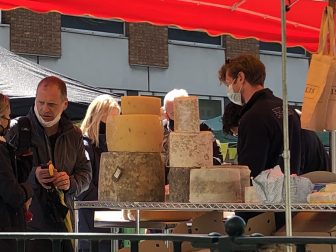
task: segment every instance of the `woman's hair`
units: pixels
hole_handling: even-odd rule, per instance
[[[10,106],[9,98],[5,95],[4,96],[1,92],[0,94],[0,116],[3,116],[6,111],[7,111]]]
[[[120,108],[116,100],[110,95],[105,94],[97,97],[92,101],[88,108],[84,119],[80,127],[84,135],[88,136],[93,142],[97,146],[99,146],[99,129],[100,123],[103,117],[109,115],[113,110],[117,110],[118,115],[120,112]]]

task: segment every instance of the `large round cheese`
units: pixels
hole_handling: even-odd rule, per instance
[[[161,122],[160,117],[156,115],[118,115],[120,116],[109,117],[106,124],[106,139],[109,152],[110,151],[144,152],[161,152],[162,148],[163,134],[163,126]]]
[[[161,99],[159,98],[154,97],[138,96],[124,96],[122,97],[121,98],[121,110],[123,115],[136,114],[145,114],[160,115]]]

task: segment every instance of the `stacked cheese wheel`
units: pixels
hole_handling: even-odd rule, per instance
[[[121,105],[122,115],[109,117],[106,124],[106,130],[107,144],[109,152],[102,154],[99,181],[99,200],[124,201],[164,201],[164,170],[160,154],[162,146],[163,136],[163,127],[160,118],[160,107],[161,99],[153,97],[126,96],[121,98]]]
[[[187,97],[179,97],[174,99],[174,132],[171,132],[169,136],[169,162],[170,166],[169,177],[169,197],[170,201],[179,202],[189,202],[190,169],[197,168],[212,165],[213,161],[213,144],[212,146],[213,137],[212,132],[206,131],[200,132],[199,107],[198,102],[198,98],[194,96]]]

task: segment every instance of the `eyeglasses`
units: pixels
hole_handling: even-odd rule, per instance
[[[11,119],[6,117],[7,116],[2,116],[0,117],[8,121],[8,123],[9,123]]]
[[[235,83],[236,79],[235,77],[233,80],[232,78],[232,81],[230,83],[225,81],[223,84],[227,87],[228,87],[233,84]]]

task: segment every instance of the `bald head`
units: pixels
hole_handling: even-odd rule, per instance
[[[67,100],[67,90],[65,82],[59,78],[54,76],[49,76],[47,77],[46,77],[40,81],[37,87],[36,94],[37,95],[39,89],[42,88],[47,88],[50,86],[55,86],[59,89],[62,101]]]

